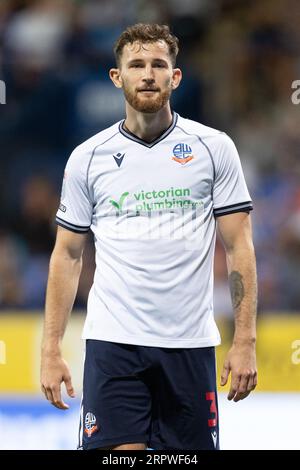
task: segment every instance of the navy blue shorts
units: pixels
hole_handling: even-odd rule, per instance
[[[145,443],[148,447],[159,450],[219,449],[218,413],[214,347],[198,348],[163,348],[123,344],[97,340],[86,340],[83,393],[78,448],[83,449],[111,448],[117,445],[128,443]]]

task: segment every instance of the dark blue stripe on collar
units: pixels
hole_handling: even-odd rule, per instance
[[[177,113],[173,111],[173,119],[171,124],[158,138],[151,142],[150,143],[143,140],[136,136],[132,133],[124,129],[124,125],[125,119],[119,123],[119,130],[122,135],[131,140],[135,142],[150,148],[152,147],[166,138],[173,130],[176,126],[178,118],[178,114]]]

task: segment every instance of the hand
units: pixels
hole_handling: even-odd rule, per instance
[[[68,395],[73,398],[75,397],[74,389],[72,385],[71,377],[68,366],[65,360],[60,355],[46,354],[42,354],[41,371],[41,389],[49,402],[59,409],[67,409],[70,407],[65,403],[64,403],[61,397],[61,383],[64,381]]]
[[[225,360],[221,377],[221,386],[226,385],[230,373],[231,371],[231,386],[227,399],[236,402],[245,398],[249,395],[252,390],[254,390],[257,384],[257,375],[256,362],[255,345],[253,344],[240,343],[236,344],[234,343],[227,355]]]

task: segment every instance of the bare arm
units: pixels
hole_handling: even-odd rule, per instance
[[[235,329],[232,347],[228,353],[225,361],[221,379],[221,385],[226,385],[230,371],[231,373],[231,387],[227,398],[230,400],[238,401],[247,397],[251,391],[256,387],[257,381],[256,356],[255,348],[256,342],[256,326],[257,292],[256,265],[254,249],[252,239],[251,221],[250,216],[246,213],[241,212],[224,216],[218,217],[218,230],[225,248],[231,295],[235,319]]]
[[[46,397],[51,403],[59,408],[65,409],[69,406],[62,402],[60,388],[61,382],[65,382],[66,388],[69,396],[74,397],[74,392],[68,367],[61,355],[61,344],[71,310],[76,296],[82,265],[82,257],[86,235],[74,233],[61,227],[58,227],[55,247],[52,254],[50,262],[47,290],[41,360],[41,387]]]

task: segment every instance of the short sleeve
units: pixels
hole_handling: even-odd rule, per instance
[[[213,207],[215,217],[241,211],[249,211],[253,209],[251,198],[248,191],[238,153],[234,143],[226,134],[220,134],[218,145],[214,152],[213,157],[215,168],[215,178],[213,188]]]
[[[93,209],[93,204],[89,195],[89,192],[87,184],[87,171],[89,163],[89,155],[85,152],[79,152],[75,150],[71,155],[67,163],[65,170],[62,187],[60,204],[56,216],[56,223],[61,226],[74,232],[79,233],[87,232],[89,229],[91,224]]]

